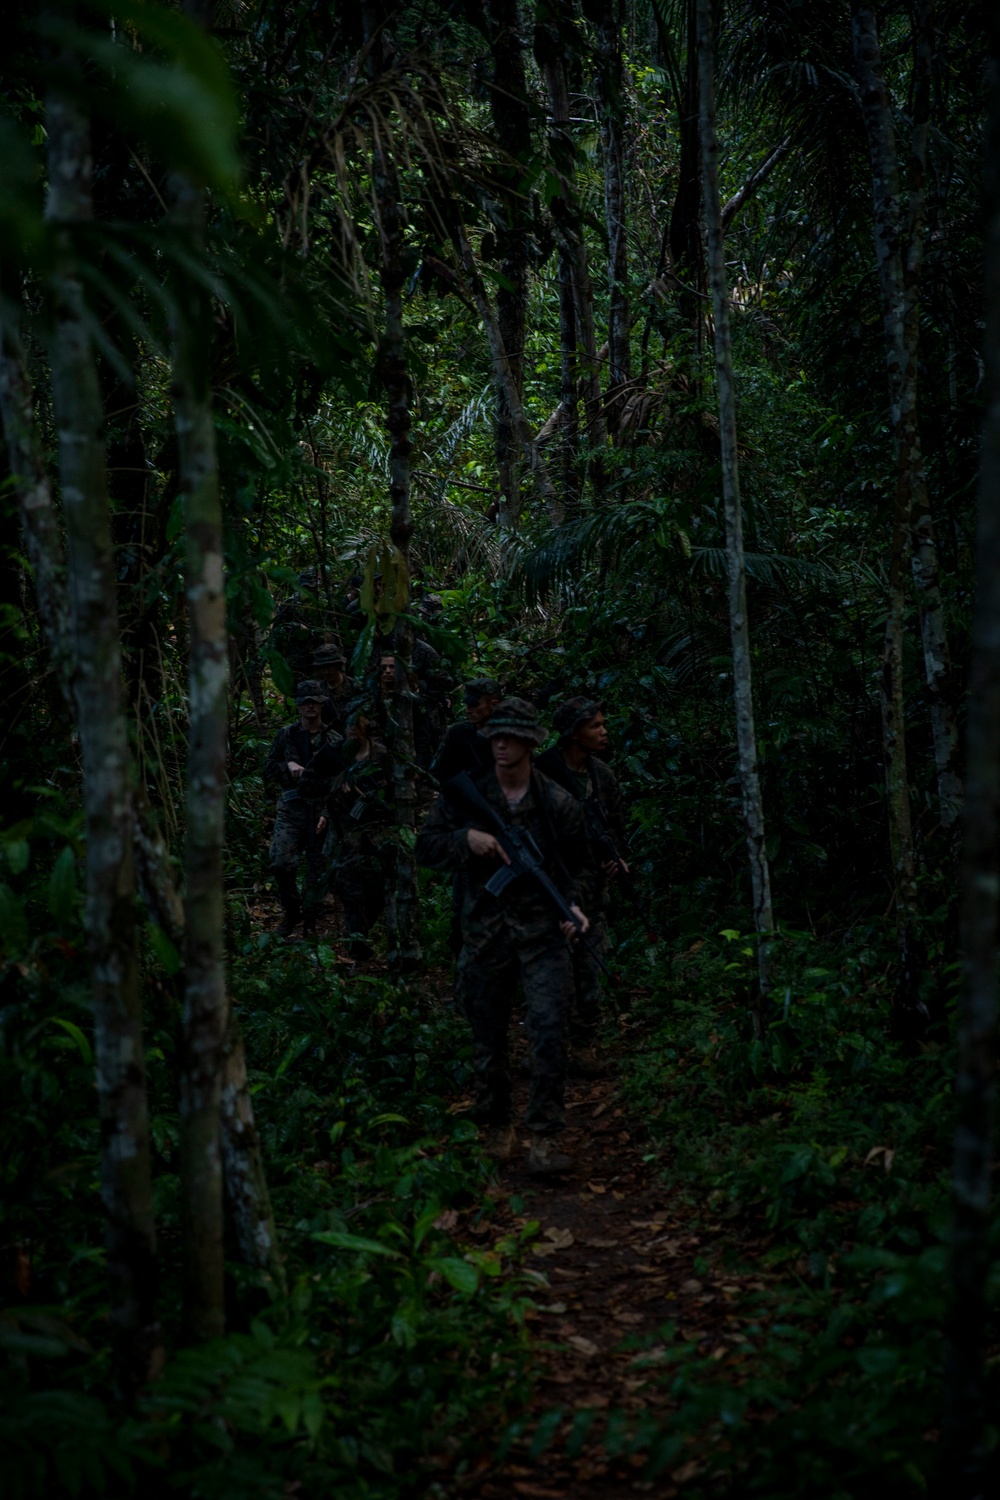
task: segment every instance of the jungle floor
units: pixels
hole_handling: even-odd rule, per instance
[[[484,1244],[535,1219],[541,1225],[527,1264],[542,1277],[529,1312],[534,1388],[530,1409],[521,1418],[521,1433],[499,1462],[495,1445],[448,1492],[481,1500],[608,1500],[630,1494],[669,1500],[705,1472],[693,1449],[653,1478],[646,1477],[648,1450],[613,1459],[608,1455],[607,1420],[670,1430],[670,1349],[717,1362],[719,1376],[740,1385],[751,1370],[754,1346],[745,1329],[757,1331],[770,1320],[768,1294],[780,1279],[759,1263],[770,1240],[746,1238],[735,1226],[712,1222],[706,1204],[694,1224],[691,1206],[674,1199],[658,1176],[657,1162],[618,1098],[617,1066],[642,1037],[630,1035],[627,1019],[604,1079],[568,1083],[566,1127],[558,1146],[574,1159],[571,1172],[543,1181],[528,1173],[528,1136],[522,1131],[513,1161],[496,1169],[495,1211],[487,1221],[452,1210],[446,1227],[473,1244],[480,1235]],[[528,1089],[524,1032],[514,1026],[515,1119],[524,1119]],[[337,944],[339,924],[328,908],[318,923],[320,939]],[[455,1114],[471,1108],[472,1098],[454,1100]],[[383,969],[378,960],[364,964],[365,971]]]
[[[599,1081],[570,1083],[566,1129],[558,1142],[576,1161],[573,1171],[542,1185],[527,1172],[527,1140],[511,1165],[500,1169],[498,1187],[513,1227],[530,1218],[540,1221],[541,1231],[530,1261],[548,1277],[552,1298],[536,1297],[537,1315],[530,1321],[537,1381],[523,1436],[499,1467],[492,1456],[483,1458],[482,1478],[463,1492],[489,1500],[515,1495],[550,1500],[606,1500],[629,1493],[673,1497],[703,1471],[693,1454],[654,1479],[643,1479],[644,1453],[612,1463],[602,1438],[605,1423],[593,1421],[594,1442],[572,1445],[571,1432],[580,1412],[627,1414],[638,1422],[644,1413],[669,1425],[670,1384],[663,1379],[666,1350],[661,1331],[705,1357],[730,1365],[736,1382],[748,1357],[745,1324],[760,1321],[759,1294],[767,1289],[767,1278],[751,1269],[757,1245],[734,1242],[722,1225],[708,1224],[701,1233],[693,1232],[689,1213],[666,1192],[618,1101],[614,1076]],[[530,1457],[541,1421],[549,1428],[560,1410],[563,1414],[542,1454]],[[527,1091],[526,1079],[518,1087],[518,1107],[523,1115]]]

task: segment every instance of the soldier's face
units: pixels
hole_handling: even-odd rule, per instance
[[[381,660],[380,674],[381,684],[383,691],[393,691],[395,684],[395,674],[396,662],[394,656],[384,656]]]
[[[574,734],[574,738],[580,748],[590,754],[599,753],[607,748],[608,742],[608,733],[603,712],[599,712],[578,729]]]
[[[318,725],[321,720],[321,705],[314,700],[308,700],[299,706],[301,724],[306,727]]]
[[[328,686],[332,688],[336,688],[340,686],[344,680],[344,673],[340,664],[334,664],[324,668],[324,677]]]
[[[492,736],[491,741],[495,765],[508,770],[514,770],[522,766],[525,761],[529,759],[533,748],[533,742],[513,735],[500,734]]]
[[[487,695],[482,697],[474,704],[467,708],[467,718],[474,724],[484,723],[490,716],[500,700],[497,696]]]

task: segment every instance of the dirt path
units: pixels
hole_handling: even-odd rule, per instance
[[[673,1497],[702,1470],[695,1456],[681,1455],[668,1471],[651,1480],[642,1479],[643,1456],[610,1462],[601,1439],[608,1414],[617,1413],[633,1422],[655,1415],[661,1428],[669,1425],[670,1396],[662,1375],[665,1324],[667,1338],[697,1347],[697,1355],[739,1364],[744,1358],[745,1293],[764,1289],[763,1282],[722,1270],[728,1238],[712,1225],[700,1235],[690,1227],[690,1215],[671,1198],[643,1158],[611,1080],[570,1084],[567,1127],[559,1142],[576,1158],[576,1168],[563,1179],[541,1185],[527,1173],[526,1149],[501,1175],[502,1187],[524,1211],[511,1214],[512,1225],[537,1218],[542,1230],[528,1264],[547,1276],[551,1295],[539,1286],[537,1315],[531,1321],[538,1383],[526,1433],[499,1469],[494,1467],[472,1492],[481,1500],[502,1500],[513,1495],[549,1500],[609,1500],[626,1494]],[[539,1422],[557,1409],[565,1413],[552,1442],[536,1460],[530,1459],[530,1446]],[[594,1412],[593,1438],[571,1457],[566,1444],[578,1413]],[[517,1103],[523,1117],[527,1086],[521,1086]]]

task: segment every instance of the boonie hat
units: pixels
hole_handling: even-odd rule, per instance
[[[500,734],[506,734],[539,744],[547,738],[547,732],[540,722],[535,707],[525,699],[510,697],[500,702],[484,725],[478,731],[483,737],[490,738]]]
[[[561,738],[569,738],[582,726],[602,711],[602,704],[584,696],[577,696],[567,700],[558,706],[553,715],[553,726]]]
[[[314,701],[323,704],[328,703],[328,696],[324,682],[314,679],[307,679],[298,684],[296,694],[296,706],[302,706],[305,702]]]
[[[330,642],[320,646],[313,655],[312,662],[313,666],[322,667],[336,665],[342,665],[346,663],[346,657],[344,651],[334,643]]]
[[[476,679],[464,684],[464,698],[467,706],[472,707],[486,696],[493,696],[502,697],[502,689],[500,683],[494,679]]]

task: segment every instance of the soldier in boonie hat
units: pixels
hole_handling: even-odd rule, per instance
[[[328,695],[324,683],[318,679],[306,679],[297,684],[295,703],[299,708],[305,704],[313,702],[323,705],[328,701]]]
[[[494,700],[490,705],[490,713],[503,697],[503,693],[501,685],[497,680],[488,678],[470,680],[464,685],[463,694],[467,710],[472,710],[481,704],[484,699],[490,699]]]
[[[561,703],[553,714],[553,726],[559,735],[561,741],[568,741],[585,724],[604,711],[599,702],[584,696],[576,696]]]
[[[343,649],[334,642],[325,642],[315,652],[312,659],[312,663],[317,669],[346,664],[346,657]]]
[[[486,722],[479,727],[479,734],[487,738],[505,735],[522,739],[537,744],[543,743],[547,737],[547,731],[540,722],[537,711],[533,705],[526,700],[509,696],[498,704]]]

